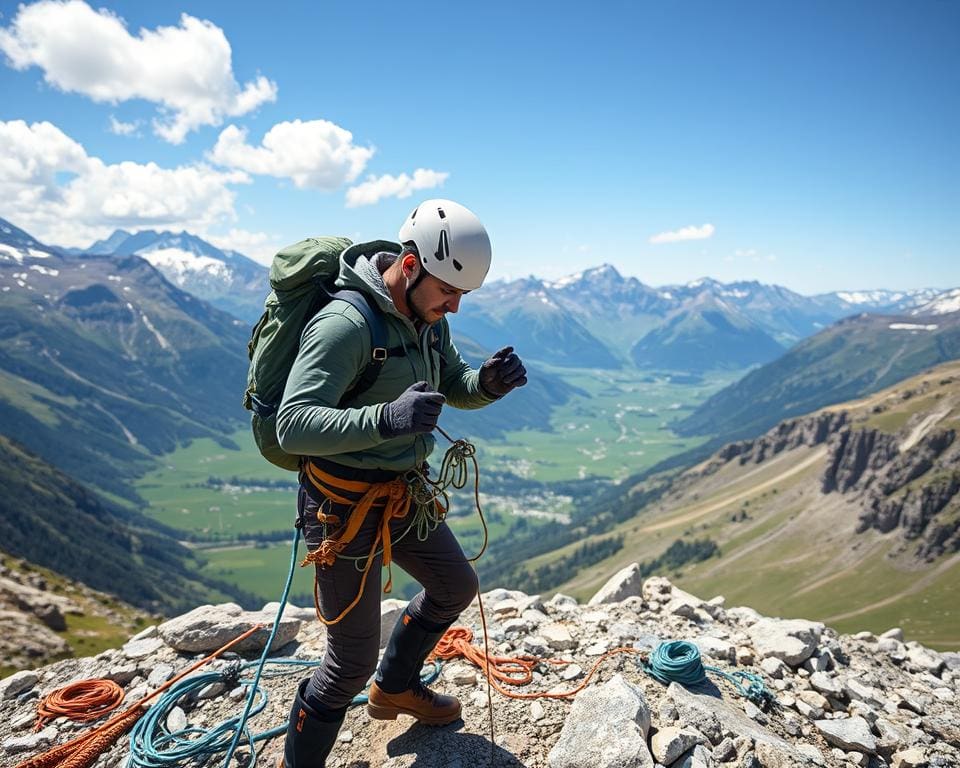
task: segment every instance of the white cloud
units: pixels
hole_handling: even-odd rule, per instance
[[[208,234],[203,237],[220,249],[237,251],[259,263],[269,267],[274,255],[284,244],[271,235],[263,232],[254,232],[233,228],[228,233],[218,235]]]
[[[249,176],[239,171],[224,172],[202,164],[163,168],[154,163],[140,164],[131,161],[109,164],[87,154],[82,146],[49,122],[28,124],[21,120],[0,122],[0,145],[6,149],[0,156],[0,199],[4,200],[4,216],[47,243],[86,246],[93,239],[106,236],[116,228],[185,228],[199,231],[237,219],[234,208],[235,194],[230,185],[249,182]]]
[[[275,124],[264,136],[260,146],[247,144],[247,130],[231,125],[222,131],[209,157],[214,163],[256,174],[291,179],[298,188],[315,188],[331,190],[354,180],[363,170],[375,149],[354,145],[352,132],[325,120],[302,121],[297,120]]]
[[[414,171],[413,175],[402,174],[398,176],[385,175],[378,177],[371,176],[364,182],[347,190],[346,199],[346,207],[356,207],[375,204],[385,197],[393,197],[402,199],[410,196],[414,191],[433,188],[442,185],[450,174],[421,168]]]
[[[153,30],[141,29],[135,37],[129,33],[122,18],[107,9],[96,11],[81,0],[42,0],[30,5],[21,5],[10,26],[0,30],[0,48],[15,69],[42,68],[46,82],[62,91],[80,93],[98,102],[117,103],[137,98],[159,104],[161,116],[153,122],[155,133],[171,143],[181,143],[189,132],[201,126],[221,124],[225,117],[243,115],[264,103],[276,100],[277,85],[261,75],[241,87],[232,72],[231,47],[222,30],[213,24],[182,13],[179,26],[159,27]]]
[[[708,239],[715,233],[715,227],[711,224],[707,223],[699,227],[693,226],[684,227],[678,230],[659,233],[650,237],[648,241],[652,244],[656,244],[685,241]]]
[[[122,136],[129,136],[137,133],[139,125],[139,121],[129,122],[119,121],[114,115],[110,115],[110,132]]]

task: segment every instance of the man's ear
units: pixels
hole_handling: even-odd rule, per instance
[[[408,252],[401,256],[401,269],[404,276],[408,279],[412,279],[417,275],[419,266],[419,260],[415,254]]]

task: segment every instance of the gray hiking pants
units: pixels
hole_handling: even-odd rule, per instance
[[[409,512],[407,517],[391,521],[393,565],[401,567],[424,587],[409,603],[408,612],[425,626],[450,624],[470,604],[478,590],[477,576],[445,521],[422,542],[414,529],[400,539],[411,520]],[[343,708],[363,689],[376,668],[379,651],[382,554],[372,563],[360,601],[340,622],[327,628],[327,644],[322,663],[315,671],[309,689],[318,704],[331,710]],[[333,619],[354,600],[360,589],[362,573],[355,561],[339,556],[331,567],[316,565],[320,608],[325,619]],[[298,495],[298,512],[309,551],[315,549],[325,536],[333,533],[317,521],[318,504],[302,485]],[[380,522],[382,509],[382,505],[371,508],[357,535],[341,554],[351,557],[365,557],[370,550]],[[345,523],[349,514],[350,506],[324,503],[324,512],[337,515]]]

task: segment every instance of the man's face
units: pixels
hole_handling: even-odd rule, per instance
[[[461,297],[467,292],[452,286],[428,274],[413,288],[409,295],[409,301],[412,311],[423,323],[432,324],[438,321],[449,312],[454,313],[458,311]]]

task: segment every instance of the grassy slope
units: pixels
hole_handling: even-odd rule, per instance
[[[960,648],[960,611],[956,611],[954,594],[960,573],[960,555],[947,556],[930,565],[917,563],[897,546],[900,534],[853,533],[858,507],[837,494],[825,496],[819,492],[825,449],[799,448],[760,465],[728,465],[715,475],[694,481],[618,529],[626,536],[624,549],[558,588],[586,600],[616,568],[661,554],[676,538],[711,538],[720,545],[722,556],[687,567],[671,575],[686,589],[705,597],[723,593],[730,605],[745,604],[767,614],[822,619],[842,631],[883,630],[899,624],[909,637],[942,649]],[[930,428],[960,428],[960,363],[950,363],[857,402],[845,404],[867,426],[896,431],[905,439],[926,424]],[[530,563],[533,568],[564,553],[560,550]],[[745,511],[748,519],[734,522]]]

